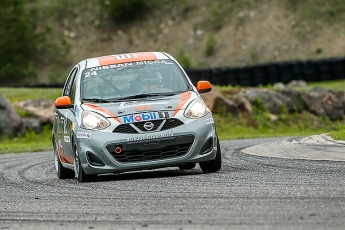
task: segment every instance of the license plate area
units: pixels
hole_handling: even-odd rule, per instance
[[[169,138],[154,140],[139,141],[131,143],[128,143],[124,145],[124,149],[129,150],[139,150],[154,149],[158,149],[163,148],[170,145],[176,145],[176,140],[179,138],[173,137],[169,137]]]

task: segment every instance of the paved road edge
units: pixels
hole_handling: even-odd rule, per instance
[[[241,151],[246,154],[267,157],[272,157],[294,159],[321,160],[334,161],[345,161],[345,141],[338,141],[333,139],[330,135],[326,134],[321,134],[305,137],[298,137],[288,138],[276,141],[263,143],[242,149]]]

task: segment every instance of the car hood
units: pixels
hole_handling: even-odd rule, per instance
[[[123,102],[105,103],[83,103],[81,106],[83,110],[92,110],[97,112],[108,118],[114,118],[120,123],[124,123],[137,122],[147,120],[151,120],[168,118],[173,117],[181,110],[184,110],[189,103],[189,102],[198,97],[196,93],[191,91],[190,91],[172,96],[142,98]]]

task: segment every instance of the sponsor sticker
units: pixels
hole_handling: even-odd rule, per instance
[[[64,136],[64,142],[68,142],[69,144],[70,140],[70,137],[68,136]]]
[[[127,108],[134,107],[147,105],[162,104],[167,104],[170,102],[155,102],[139,101],[135,101],[133,102],[122,102],[119,107],[118,109],[122,109]]]
[[[207,118],[209,119],[205,119],[205,122],[207,125],[212,124],[214,123],[214,119],[212,118]]]
[[[91,137],[91,133],[79,132],[77,132],[76,137],[79,139],[90,139]]]
[[[123,122],[124,124],[129,123],[145,121],[160,119],[166,119],[170,117],[168,112],[151,112],[149,113],[144,113],[132,115],[124,116],[123,118]]]
[[[146,105],[138,106],[134,107],[136,111],[152,110],[154,110],[155,106],[154,108],[154,105],[150,104],[151,105]]]
[[[160,138],[169,137],[173,136],[173,133],[164,133],[162,134],[158,134],[148,135],[137,137],[133,137],[127,138],[127,141],[136,141],[147,140]]]
[[[159,118],[168,119],[170,117],[169,112],[158,112],[158,114]]]
[[[88,77],[95,76],[99,73],[97,72],[102,70],[109,69],[120,69],[129,66],[138,66],[142,65],[159,64],[164,64],[168,65],[173,64],[171,61],[165,60],[150,60],[146,61],[140,61],[123,63],[107,65],[103,65],[98,67],[93,67],[89,69],[88,70],[88,71],[84,73],[84,77]],[[115,55],[114,57],[118,60],[126,60],[131,61],[129,60],[134,58],[129,54],[125,54],[123,55]]]
[[[88,163],[83,163],[82,166],[82,168],[90,168],[90,164]]]
[[[157,113],[153,112],[151,113],[145,113],[134,115],[125,116],[123,117],[124,121],[123,121],[125,124],[128,123],[144,121],[152,120],[157,119]]]
[[[140,65],[153,64],[160,64],[158,63],[167,64],[173,64],[171,63],[170,63],[164,60],[156,60],[152,61],[148,60],[150,61],[138,61],[137,60],[136,65]]]

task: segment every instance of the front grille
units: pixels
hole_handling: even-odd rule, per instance
[[[164,120],[165,122],[163,126],[160,131],[164,130],[166,130],[180,126],[184,124],[183,122],[178,119],[174,118],[170,118],[172,119],[165,119],[167,120],[160,119],[162,120],[157,120],[137,122],[131,123],[134,125],[140,130],[144,132],[146,132],[150,131],[150,132],[154,131],[158,131],[160,130],[157,130]],[[115,133],[139,133],[130,125],[132,124],[120,124],[120,125],[116,127],[113,131]],[[147,130],[144,128],[144,124],[147,122],[149,122],[153,123],[154,127],[152,130]]]
[[[154,120],[152,121],[146,121],[133,123],[133,125],[134,125],[142,131],[146,132],[147,131],[153,131],[157,130],[157,129],[163,121],[164,120]],[[144,124],[148,122],[150,122],[154,125],[153,129],[149,130],[148,130],[144,128]]]
[[[182,156],[187,152],[190,146],[190,144],[180,144],[182,145],[172,146],[167,147],[157,150],[147,150],[142,152],[140,151],[127,151],[120,155],[113,155],[117,161],[124,163],[138,162],[141,161],[151,161],[164,159],[177,157]]]
[[[165,130],[177,127],[183,125],[184,123],[178,119],[174,118],[170,119],[166,120],[166,121],[161,130]]]
[[[185,136],[170,137],[158,139],[154,139],[143,141],[138,141],[131,143],[121,143],[108,145],[107,148],[109,152],[118,162],[125,163],[129,163],[147,161],[152,161],[180,157],[184,155],[188,152],[194,141],[194,135],[183,135]],[[120,146],[123,150],[120,154],[115,154],[114,150],[116,146]]]
[[[131,124],[120,124],[120,125],[116,127],[113,131],[115,133],[139,133],[131,126],[129,125]]]

